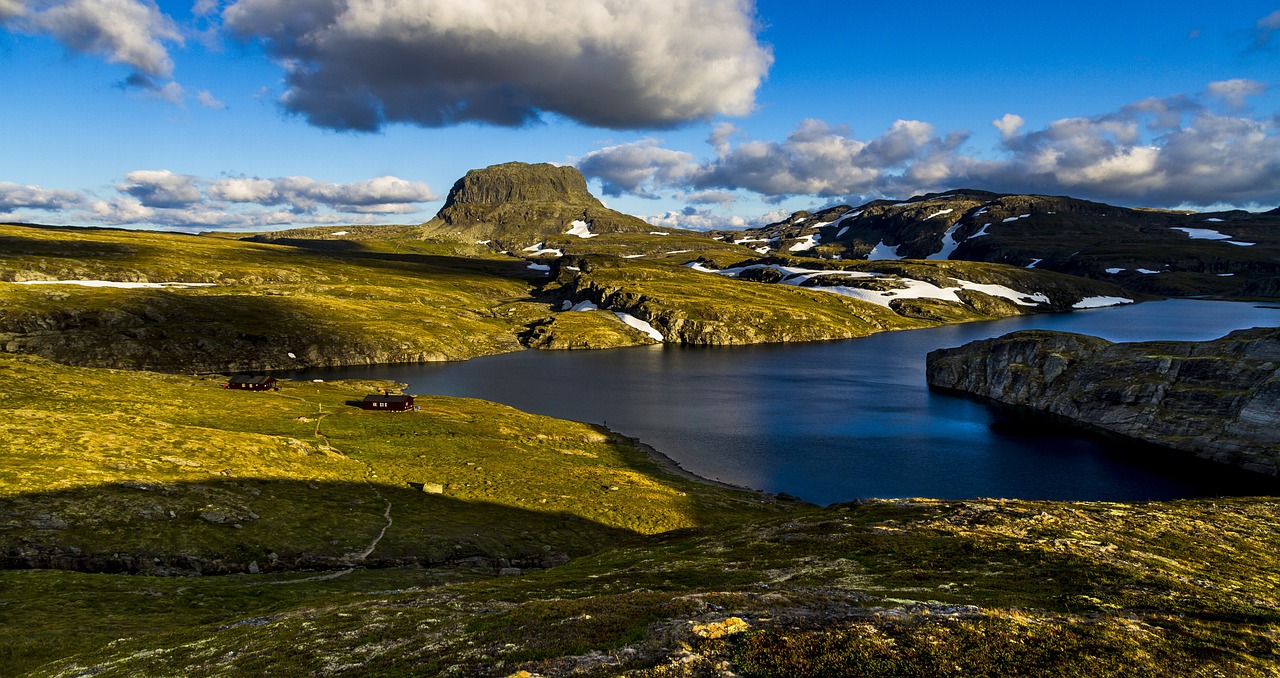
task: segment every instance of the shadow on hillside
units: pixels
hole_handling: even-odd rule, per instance
[[[61,569],[87,572],[177,575],[233,573],[453,564],[483,567],[549,567],[604,548],[638,542],[643,536],[564,512],[534,510],[423,492],[408,486],[370,485],[357,482],[315,482],[247,478],[176,484],[132,482],[2,498],[0,510],[9,527],[0,536],[0,569]],[[360,557],[386,525],[384,499],[391,502],[391,524],[368,557]]]
[[[98,290],[75,293],[61,303],[57,314],[12,314],[0,322],[0,332],[11,333],[8,352],[34,354],[64,364],[190,373],[301,368],[316,365],[416,362],[425,359],[460,359],[517,349],[516,329],[485,321],[476,312],[446,315],[447,309],[425,308],[415,316],[415,308],[376,300],[316,298],[205,293],[197,294],[161,289],[135,289],[107,295]],[[407,344],[403,331],[393,336],[383,330],[414,328],[413,342]],[[385,303],[388,314],[400,314],[383,318],[369,309]]]
[[[104,258],[107,263],[126,263],[128,259],[151,252],[159,252],[161,248],[142,242],[128,244],[70,238],[43,238],[8,235],[0,235],[0,253],[66,259],[81,259]],[[42,231],[70,232],[86,230],[56,227],[45,227],[21,226],[25,229],[38,229]]]
[[[389,252],[372,249],[360,241],[342,240],[321,240],[282,238],[263,242],[290,247],[309,253],[347,260],[363,266],[387,269],[403,273],[408,272],[437,275],[491,275],[510,278],[527,279],[541,279],[541,275],[529,269],[527,262],[522,259],[512,259],[508,261],[451,255],[408,252]]]

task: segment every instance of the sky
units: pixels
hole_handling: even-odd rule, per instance
[[[426,222],[441,207],[451,185],[468,170],[513,160],[577,166],[607,205],[659,225],[701,229],[761,226],[794,211],[962,188],[1075,196],[1126,206],[1264,210],[1280,206],[1280,0],[1013,2],[696,0],[0,0],[0,196],[0,221],[181,230],[270,230],[295,226]]]

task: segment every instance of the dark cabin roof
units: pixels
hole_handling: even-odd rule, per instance
[[[268,376],[234,375],[229,379],[228,383],[233,384],[242,384],[261,385],[273,383],[276,381],[274,377]]]
[[[413,401],[413,396],[407,395],[393,395],[371,394],[364,397],[364,402],[369,403],[383,402],[390,403],[400,403],[398,404],[408,403]]]

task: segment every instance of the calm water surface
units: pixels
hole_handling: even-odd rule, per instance
[[[1069,500],[1136,500],[1277,492],[1275,483],[1236,474],[1202,462],[1172,463],[1167,455],[1153,455],[1038,422],[1029,427],[983,403],[930,392],[924,380],[926,352],[1031,327],[1094,334],[1117,342],[1157,339],[1208,340],[1247,326],[1280,326],[1280,310],[1239,303],[1173,299],[1125,307],[879,334],[866,338],[829,343],[705,348],[662,346],[596,351],[526,351],[457,363],[340,368],[293,373],[294,378],[384,378],[411,384],[408,392],[483,398],[539,414],[597,423],[649,443],[698,475],[772,492],[786,492],[821,504],[870,497],[998,497]]]

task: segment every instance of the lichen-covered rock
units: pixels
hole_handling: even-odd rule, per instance
[[[1012,405],[1024,406],[1061,416],[1117,434],[1192,453],[1200,457],[1275,476],[1280,470],[1280,427],[1275,426],[1280,405],[1280,328],[1258,328],[1237,331],[1210,342],[1151,342],[1116,344],[1095,337],[1052,331],[1024,331],[929,353],[926,376],[931,387],[960,391]]]

